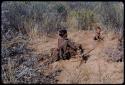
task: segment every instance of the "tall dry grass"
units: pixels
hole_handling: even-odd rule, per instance
[[[24,78],[23,79],[24,75],[22,75],[20,80],[19,80],[15,77],[20,74],[22,73],[15,73],[15,70],[16,72],[18,67],[20,71],[21,69],[20,64],[22,67],[26,65],[27,67],[24,71],[28,71],[27,69],[32,68],[33,70],[37,70],[34,68],[38,63],[38,68],[41,68],[43,66],[47,67],[43,63],[43,65],[39,67],[39,64],[36,58],[40,58],[44,60],[44,58],[42,57],[48,58],[49,50],[50,49],[57,46],[57,32],[59,27],[68,27],[67,29],[70,36],[72,38],[78,43],[81,43],[87,50],[93,47],[92,40],[91,40],[94,34],[94,29],[96,28],[96,24],[101,23],[101,26],[104,31],[104,37],[106,37],[106,42],[104,41],[109,49],[104,48],[103,52],[101,46],[98,50],[102,51],[107,58],[108,60],[110,55],[111,56],[123,56],[123,50],[118,51],[118,48],[111,48],[110,50],[110,46],[115,44],[113,44],[116,39],[117,42],[116,38],[123,38],[123,31],[122,33],[123,25],[123,9],[122,2],[109,2],[111,3],[105,2],[97,2],[93,3],[89,2],[90,3],[84,2],[55,2],[16,2],[8,1],[2,3],[2,27],[1,25],[2,31],[1,33],[2,37],[2,79],[3,83],[58,83],[54,80],[56,72],[54,72],[48,76],[45,76],[41,71],[44,69],[39,69],[39,73],[38,71],[29,71],[29,73],[29,74],[38,75],[36,76],[27,75],[31,77],[24,76],[26,77]],[[75,69],[66,73],[66,78],[68,79],[66,82],[64,78],[65,83],[71,83],[75,84],[82,83],[113,83],[113,78],[111,78],[111,74],[109,73],[105,74],[103,73],[100,65],[98,66],[99,70],[95,72],[97,73],[97,75],[91,72],[95,71],[86,65],[85,68],[83,64],[83,68]],[[92,74],[96,75],[94,76],[97,80],[94,81],[91,77],[93,77]],[[121,78],[120,79],[122,80],[121,74],[123,74],[121,70],[119,74]],[[95,51],[95,54],[99,52]],[[46,54],[48,56],[46,56],[42,54]],[[111,39],[111,43],[107,41],[110,41]],[[17,66],[15,69],[15,64]],[[105,50],[109,52],[105,52],[105,51]],[[121,67],[120,70],[122,69]]]

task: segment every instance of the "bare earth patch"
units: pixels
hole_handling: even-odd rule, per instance
[[[123,72],[124,67],[123,66],[123,62],[115,62],[111,61],[109,62],[107,61],[108,57],[109,56],[102,51],[106,48],[114,47],[114,48],[118,45],[118,41],[117,37],[112,40],[110,39],[114,36],[113,35],[109,37],[105,37],[104,41],[98,42],[97,42],[93,40],[94,32],[84,31],[80,31],[82,32],[75,32],[69,33],[69,37],[75,41],[76,42],[82,44],[83,48],[85,48],[85,52],[86,52],[92,49],[92,48],[96,48],[89,54],[90,56],[86,63],[82,63],[80,67],[79,65],[81,60],[77,55],[76,58],[72,58],[69,60],[62,60],[52,63],[45,72],[46,76],[47,75],[57,69],[61,69],[63,71],[55,78],[59,81],[56,83],[62,83],[62,84],[66,83],[71,84],[93,84],[97,83],[98,84],[102,83],[105,84],[109,83],[114,84],[123,83],[123,78],[124,78],[123,74],[124,70]],[[49,49],[50,49],[57,46],[57,40],[55,39],[49,39],[49,37],[46,41],[42,41],[42,38],[36,42],[36,43],[32,41],[30,45],[30,47],[35,49],[37,54],[46,52],[49,53]]]

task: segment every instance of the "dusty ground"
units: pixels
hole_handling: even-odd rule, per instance
[[[82,45],[86,52],[92,49],[92,48],[96,48],[89,54],[90,56],[86,63],[82,63],[80,67],[79,65],[81,60],[77,55],[76,58],[72,58],[69,60],[62,60],[55,62],[51,64],[49,69],[45,72],[46,74],[46,75],[51,72],[57,69],[62,69],[62,71],[59,76],[55,77],[59,80],[58,83],[67,83],[71,84],[74,83],[78,84],[78,83],[82,84],[105,83],[115,83],[115,84],[119,83],[123,83],[123,77],[124,79],[123,72],[124,74],[123,67],[123,62],[111,62],[113,61],[108,62],[107,59],[105,52],[104,54],[103,51],[104,49],[108,47],[116,47],[118,43],[118,40],[116,36],[111,33],[107,34],[105,34],[105,38],[104,41],[98,42],[94,41],[93,39],[94,33],[91,31],[82,31],[78,32],[74,32],[70,33],[69,31],[69,38],[73,39],[76,42],[82,44]],[[43,37],[40,39],[34,39],[34,40],[30,42],[29,47],[35,49],[35,53],[39,54],[41,53],[45,53],[45,52],[49,53],[49,50],[52,48],[57,46],[57,37],[55,38],[49,38]],[[114,36],[114,40],[113,38]]]

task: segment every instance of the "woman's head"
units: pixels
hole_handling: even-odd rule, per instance
[[[63,29],[62,29],[60,30],[59,31],[59,36],[63,37],[67,37],[67,30]]]

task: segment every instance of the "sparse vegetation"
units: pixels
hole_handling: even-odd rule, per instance
[[[123,64],[124,60],[123,58],[124,54],[123,52],[124,48],[123,43],[123,34],[124,4],[121,2],[60,2],[62,1],[54,2],[42,2],[34,1],[36,2],[28,1],[4,1],[1,6],[1,35],[2,39],[1,44],[1,65],[2,69],[1,70],[2,82],[5,83],[19,84],[17,83],[36,84],[38,83],[43,84],[50,84],[65,83],[76,84],[80,83],[84,84],[95,83],[123,83]],[[56,63],[64,66],[64,68],[59,67],[52,71],[51,71],[53,67],[51,65],[55,62],[53,58],[49,55],[50,53],[50,49],[57,46],[57,32],[60,27],[66,27],[71,38],[76,42],[81,43],[86,50],[90,50],[95,43],[99,43],[101,46],[96,48],[90,55],[89,59],[88,59],[86,65],[84,62],[80,67],[76,68],[79,61],[75,63],[69,61],[73,59],[62,61],[57,61]],[[94,30],[99,24],[104,32],[104,42],[99,42],[93,41]],[[102,61],[101,66],[95,65]],[[104,64],[108,65],[110,67],[106,67]],[[111,60],[113,62],[107,62]],[[71,67],[68,65],[74,65]],[[100,68],[97,71],[96,68]],[[103,70],[108,69],[104,72]],[[105,59],[103,59],[106,58],[106,62]],[[68,70],[65,69],[68,68]]]

